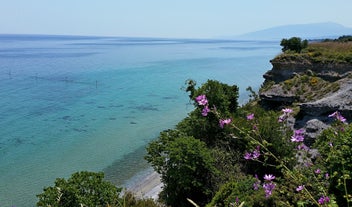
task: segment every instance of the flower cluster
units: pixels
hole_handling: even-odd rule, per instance
[[[310,167],[314,165],[313,161],[310,159],[313,158],[307,155],[311,151],[309,147],[304,144],[304,129],[299,129],[293,131],[290,141],[298,144],[297,148],[298,152],[296,156],[299,158],[299,162],[304,163],[304,166]],[[259,188],[263,188],[266,198],[270,197],[276,187],[276,183],[274,181],[276,177],[271,174],[265,174],[262,181],[255,175],[256,180],[253,184],[254,190],[259,190]],[[257,144],[256,148],[250,152],[245,152],[244,157],[245,160],[257,160],[261,155],[261,154],[270,156],[271,154],[275,159],[279,159],[269,151],[261,142],[250,136],[253,142]],[[314,195],[310,194],[309,190],[305,186],[304,184],[300,184],[294,189],[298,192],[305,191],[310,197],[310,199],[319,205],[326,205],[330,203],[330,199],[324,192],[322,196],[317,200]],[[208,101],[205,95],[200,95],[195,99],[199,106],[203,106],[202,111],[202,115],[205,116],[211,111],[208,105]],[[282,115],[279,115],[278,122],[283,122],[287,120],[293,111],[292,109],[288,108],[283,108],[282,111]],[[311,171],[315,177],[320,178],[325,178],[325,183],[329,178],[329,174],[327,173],[324,174],[319,168],[315,168],[317,169]],[[346,119],[337,111],[328,116],[335,118],[338,122],[346,123]],[[231,118],[223,119],[219,118],[219,123],[220,128],[224,128],[225,125],[229,125],[232,121]],[[251,113],[246,116],[246,120],[250,121],[254,119],[254,113]],[[238,200],[232,204],[239,204]],[[333,147],[332,143],[330,142],[330,147]],[[285,165],[285,169],[289,171],[289,170]],[[234,126],[232,126],[237,129],[242,130]],[[295,175],[291,177],[295,179]],[[219,114],[215,113],[219,117]],[[262,152],[260,151],[262,146]],[[254,124],[254,125],[256,129],[256,125]],[[215,112],[215,105],[214,110]]]
[[[260,151],[260,147],[259,145],[255,148],[257,149],[252,150],[254,151],[250,153],[251,152],[246,152],[244,156],[244,159],[249,160],[254,160],[259,158],[261,154]]]
[[[204,108],[202,110],[202,116],[207,116],[210,111],[208,104],[208,99],[207,101],[206,95],[200,95],[195,98],[195,99],[199,106],[204,106]]]
[[[294,142],[303,142],[304,140],[304,134],[303,136],[304,130],[302,129],[298,129],[300,130],[294,130],[294,134],[295,135],[291,136],[291,141]]]
[[[318,201],[319,204],[322,205],[326,204],[330,202],[330,198],[327,196],[321,196]]]
[[[275,178],[276,177],[271,174],[265,174],[264,177],[265,183],[263,185],[263,190],[264,188],[266,198],[268,198],[272,195],[272,191],[275,189],[276,185],[273,181]]]
[[[274,175],[270,174],[265,174],[264,177],[264,182],[262,186],[264,190],[266,198],[269,198],[272,194],[273,190],[275,189],[276,185],[273,181],[276,177]],[[253,189],[255,190],[259,190],[260,185],[261,187],[261,182],[257,175],[255,175],[256,181],[253,185]]]

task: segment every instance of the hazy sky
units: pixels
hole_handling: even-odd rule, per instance
[[[150,37],[173,37],[204,38],[236,35],[282,25],[291,24],[299,24],[325,22],[334,22],[352,28],[352,0],[172,0],[64,0],[0,0],[0,33],[11,34],[17,33],[32,34],[51,34],[84,35],[125,36]]]

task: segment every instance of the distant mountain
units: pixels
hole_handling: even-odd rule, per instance
[[[335,38],[344,35],[352,35],[352,29],[336,23],[327,22],[328,23],[301,24],[280,26],[258,31],[244,34],[239,36],[236,36],[235,39],[259,40],[280,40],[284,38],[296,37],[300,37],[304,39],[316,39],[331,38]]]

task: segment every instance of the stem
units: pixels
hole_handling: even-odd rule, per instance
[[[349,207],[349,203],[351,203],[349,201],[347,188],[346,179],[346,178],[343,174],[344,185],[345,195],[347,203],[347,206]],[[343,172],[345,172],[344,165],[342,162]]]

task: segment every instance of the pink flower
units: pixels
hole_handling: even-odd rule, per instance
[[[305,132],[301,129],[297,130],[296,131],[295,129],[294,134],[295,135],[291,136],[291,141],[294,142],[303,142],[304,140],[303,132]]]
[[[266,198],[269,198],[272,194],[272,192],[276,186],[276,184],[272,182],[268,182],[270,183],[264,183],[263,186],[265,193]]]
[[[297,187],[296,190],[298,192],[302,191],[304,189],[304,185],[301,185]]]
[[[244,156],[244,159],[249,160],[253,159],[252,158],[252,154],[247,152],[246,152]]]
[[[284,108],[283,110],[282,108],[282,112],[283,112],[288,115],[289,114],[293,112],[293,110],[288,108]]]
[[[207,116],[210,111],[209,107],[207,106],[209,105],[205,105],[205,106],[202,111],[202,116]]]
[[[252,113],[248,115],[247,115],[246,119],[247,117],[247,120],[251,120],[254,119],[254,114]]]
[[[319,174],[321,173],[321,170],[319,168],[315,170],[314,173]]]
[[[326,173],[325,175],[325,179],[327,179],[328,181],[329,177],[329,173]]]
[[[221,128],[223,128],[225,127],[223,126],[231,123],[231,119],[230,118],[228,119],[221,119],[219,120],[219,124]]]
[[[256,148],[252,153],[246,152],[244,156],[244,159],[249,160],[254,160],[259,158],[261,154],[260,151],[260,146],[257,146]]]
[[[264,180],[269,181],[271,181],[276,178],[274,175],[270,174],[265,174],[264,176]]]
[[[335,119],[343,123],[347,122],[346,121],[346,117],[345,119],[338,111],[335,111],[335,112],[329,115],[328,117],[335,117]]]
[[[252,156],[253,154],[253,159],[255,159],[259,158],[261,154],[260,153],[260,146],[257,146],[255,150],[253,151]]]
[[[323,196],[319,198],[318,203],[322,205],[326,204],[324,203],[329,203],[330,202],[330,198],[327,196]]]
[[[205,95],[201,95],[197,96],[195,100],[197,101],[198,105],[207,105],[208,101]]]

